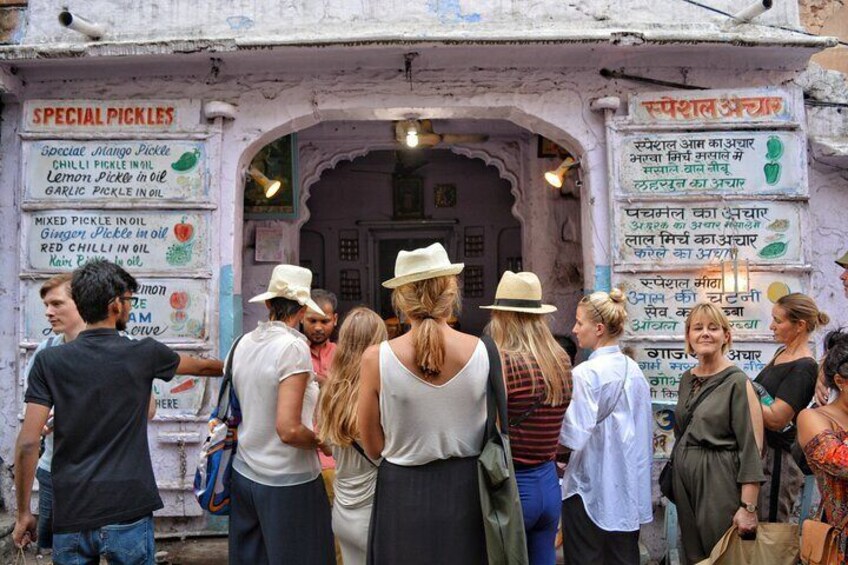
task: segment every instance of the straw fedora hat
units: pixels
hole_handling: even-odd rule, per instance
[[[397,257],[395,267],[395,277],[382,283],[384,287],[393,289],[409,283],[425,280],[442,276],[457,275],[464,269],[464,263],[451,263],[443,246],[439,243],[435,243],[425,248],[421,248],[411,251],[401,250]]]
[[[499,283],[496,292],[494,305],[479,307],[485,309],[538,314],[546,314],[558,310],[554,305],[542,304],[542,293],[541,284],[537,276],[531,272],[524,272],[514,273],[506,270]]]
[[[834,262],[838,265],[844,269],[848,269],[848,252],[847,252]]]
[[[324,315],[323,309],[311,299],[310,293],[312,274],[308,269],[293,265],[277,265],[274,269],[268,287],[268,291],[253,297],[248,301],[252,303],[261,302],[275,298],[285,298],[306,306],[315,312]]]

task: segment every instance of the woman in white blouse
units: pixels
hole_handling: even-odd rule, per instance
[[[584,297],[578,304],[573,332],[581,348],[593,350],[589,359],[573,369],[573,392],[560,435],[560,443],[573,451],[562,482],[563,512],[563,550],[566,563],[590,563],[597,565],[639,564],[638,540],[640,525],[652,521],[651,488],[652,439],[651,432],[651,400],[649,386],[638,365],[621,352],[618,342],[626,321],[625,297],[619,289],[608,292],[596,292]]]

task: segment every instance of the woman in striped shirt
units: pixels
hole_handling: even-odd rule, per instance
[[[554,306],[542,304],[541,285],[537,276],[530,272],[514,273],[506,271],[499,284],[494,305],[484,307],[493,310],[488,330],[501,353],[508,397],[509,435],[527,537],[528,551],[531,565],[553,565],[556,559],[555,542],[561,503],[560,489],[554,460],[561,426],[571,395],[571,367],[568,355],[555,340],[549,328],[546,315],[557,310]]]

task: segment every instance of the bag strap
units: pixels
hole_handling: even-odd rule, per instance
[[[366,461],[376,468],[378,466],[365,452],[361,445],[354,439],[351,444],[351,445]]]
[[[545,395],[544,389],[541,394],[538,395],[534,403],[530,407],[517,417],[510,420],[509,425],[510,428],[519,426],[531,415],[544,403]]]
[[[230,397],[230,391],[234,394],[232,367],[233,360],[236,347],[245,334],[241,334],[234,342],[227,357],[227,361],[225,366],[223,378],[219,391],[218,399],[215,412],[212,416],[222,421],[226,421],[231,406]]]
[[[508,426],[503,426],[508,420],[506,405],[506,397],[502,374],[502,367],[499,353],[493,340],[488,335],[480,339],[486,347],[489,360],[489,370],[487,388],[487,420],[485,437],[484,442],[500,433],[508,436]],[[501,421],[501,428],[499,433],[497,423]]]
[[[680,438],[682,439],[688,428],[694,416],[696,410],[705,399],[728,378],[732,375],[741,370],[732,371],[721,377],[718,384],[707,390],[701,392],[694,402],[689,413],[689,417],[684,424],[680,426]]]

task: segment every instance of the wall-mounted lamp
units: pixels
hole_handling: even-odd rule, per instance
[[[261,187],[266,198],[270,199],[279,191],[282,186],[282,182],[279,180],[272,180],[268,178],[260,171],[254,167],[250,167],[248,170],[248,175]]]
[[[738,248],[734,247],[730,249],[730,259],[721,262],[722,276],[722,291],[725,293],[744,293],[749,291],[749,263],[747,259],[742,262],[738,259]]]
[[[735,20],[743,22],[748,22],[768,11],[773,6],[773,0],[755,0],[754,2],[742,10],[733,15]]]
[[[58,17],[60,25],[64,27],[78,32],[94,40],[100,39],[105,33],[105,26],[82,17],[67,10],[63,10]]]
[[[404,141],[407,147],[414,148],[419,145],[419,125],[417,120],[407,120],[404,125],[405,131],[405,136]]]
[[[545,172],[544,176],[545,180],[552,186],[556,188],[560,188],[563,186],[564,178],[569,169],[579,164],[579,162],[569,156],[554,170]]]

